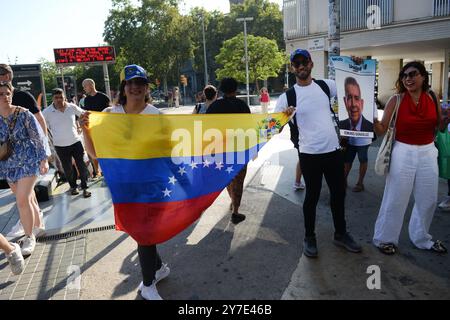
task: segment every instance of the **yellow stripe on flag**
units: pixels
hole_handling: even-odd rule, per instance
[[[214,153],[233,152],[239,152],[244,151],[266,141],[265,136],[270,137],[288,121],[287,117],[283,113],[271,114],[221,114],[199,115],[141,115],[104,113],[92,112],[90,116],[90,130],[98,158],[128,159],[133,160],[180,156],[189,157],[207,155]]]

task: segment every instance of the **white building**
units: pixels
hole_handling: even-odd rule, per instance
[[[450,37],[450,0],[340,0],[341,12],[340,24],[341,36],[341,55],[369,56],[379,61],[378,72],[379,76],[378,83],[379,99],[383,104],[394,91],[393,87],[403,64],[412,60],[419,60],[424,62],[431,75],[433,90],[444,100],[450,100],[448,91],[449,83]],[[328,60],[328,0],[284,0],[283,6],[284,18],[284,34],[287,52],[290,52],[297,48],[305,48],[310,50],[315,66],[313,76],[319,78],[326,77]]]

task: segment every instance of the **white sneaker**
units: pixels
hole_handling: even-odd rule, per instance
[[[41,224],[41,226],[39,227],[33,227],[33,231],[32,229],[33,234],[36,238],[42,236],[46,235],[45,234],[45,225]]]
[[[17,224],[13,226],[11,230],[7,235],[8,238],[13,238],[20,237],[24,235],[25,235],[25,233],[22,225],[19,218]]]
[[[21,237],[25,235],[25,232],[20,220],[20,218],[18,221],[7,235],[8,238],[12,238]],[[33,232],[36,236],[41,235],[42,232],[45,231],[45,226],[43,218],[43,212],[39,210],[39,215],[41,222],[41,226],[39,227],[35,227],[33,228]],[[35,232],[34,228],[37,228],[36,233]]]
[[[437,206],[443,211],[450,211],[450,196],[448,196]]]
[[[305,185],[303,181],[299,182],[301,183],[294,183],[294,188],[296,191],[299,190],[304,190],[306,186]]]
[[[163,300],[159,294],[156,287],[156,283],[154,280],[151,286],[142,286],[142,291],[141,289],[140,293],[143,299],[148,300]]]
[[[36,239],[33,233],[31,236],[25,236],[24,241],[23,240],[21,251],[23,256],[28,256],[32,254],[35,248],[36,243]]]
[[[155,284],[156,284],[160,281],[166,278],[170,273],[170,269],[167,264],[168,263],[162,263],[162,265],[160,269],[156,271],[155,276]]]
[[[168,263],[162,263],[162,265],[160,269],[156,271],[155,276],[154,284],[156,285],[157,283],[167,277],[170,273],[170,269],[167,264]],[[138,288],[138,291],[142,291],[143,287],[144,287],[143,282],[141,282]]]
[[[11,270],[14,275],[18,275],[21,274],[24,268],[24,260],[23,255],[22,255],[20,246],[16,243],[12,243],[12,244],[15,248],[10,254],[6,254],[6,257],[8,261],[11,268]]]

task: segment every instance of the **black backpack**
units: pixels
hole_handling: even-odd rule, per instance
[[[296,117],[296,113],[292,120],[288,122],[290,128],[291,136],[290,140],[294,145],[295,148],[299,149],[299,132]],[[294,87],[292,87],[286,91],[286,94],[288,105],[296,108],[296,101],[297,103],[296,95]],[[330,102],[331,96],[330,89],[324,80],[318,80],[312,79],[322,90],[327,96]],[[330,109],[333,113],[335,117],[336,117],[332,109],[330,103]]]

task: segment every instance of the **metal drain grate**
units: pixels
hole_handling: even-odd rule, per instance
[[[73,237],[78,235],[85,234],[102,231],[111,230],[115,229],[115,225],[111,225],[107,226],[88,229],[73,231],[68,232],[60,234],[53,235],[40,237],[36,238],[37,242],[44,242],[48,241],[65,239]]]

